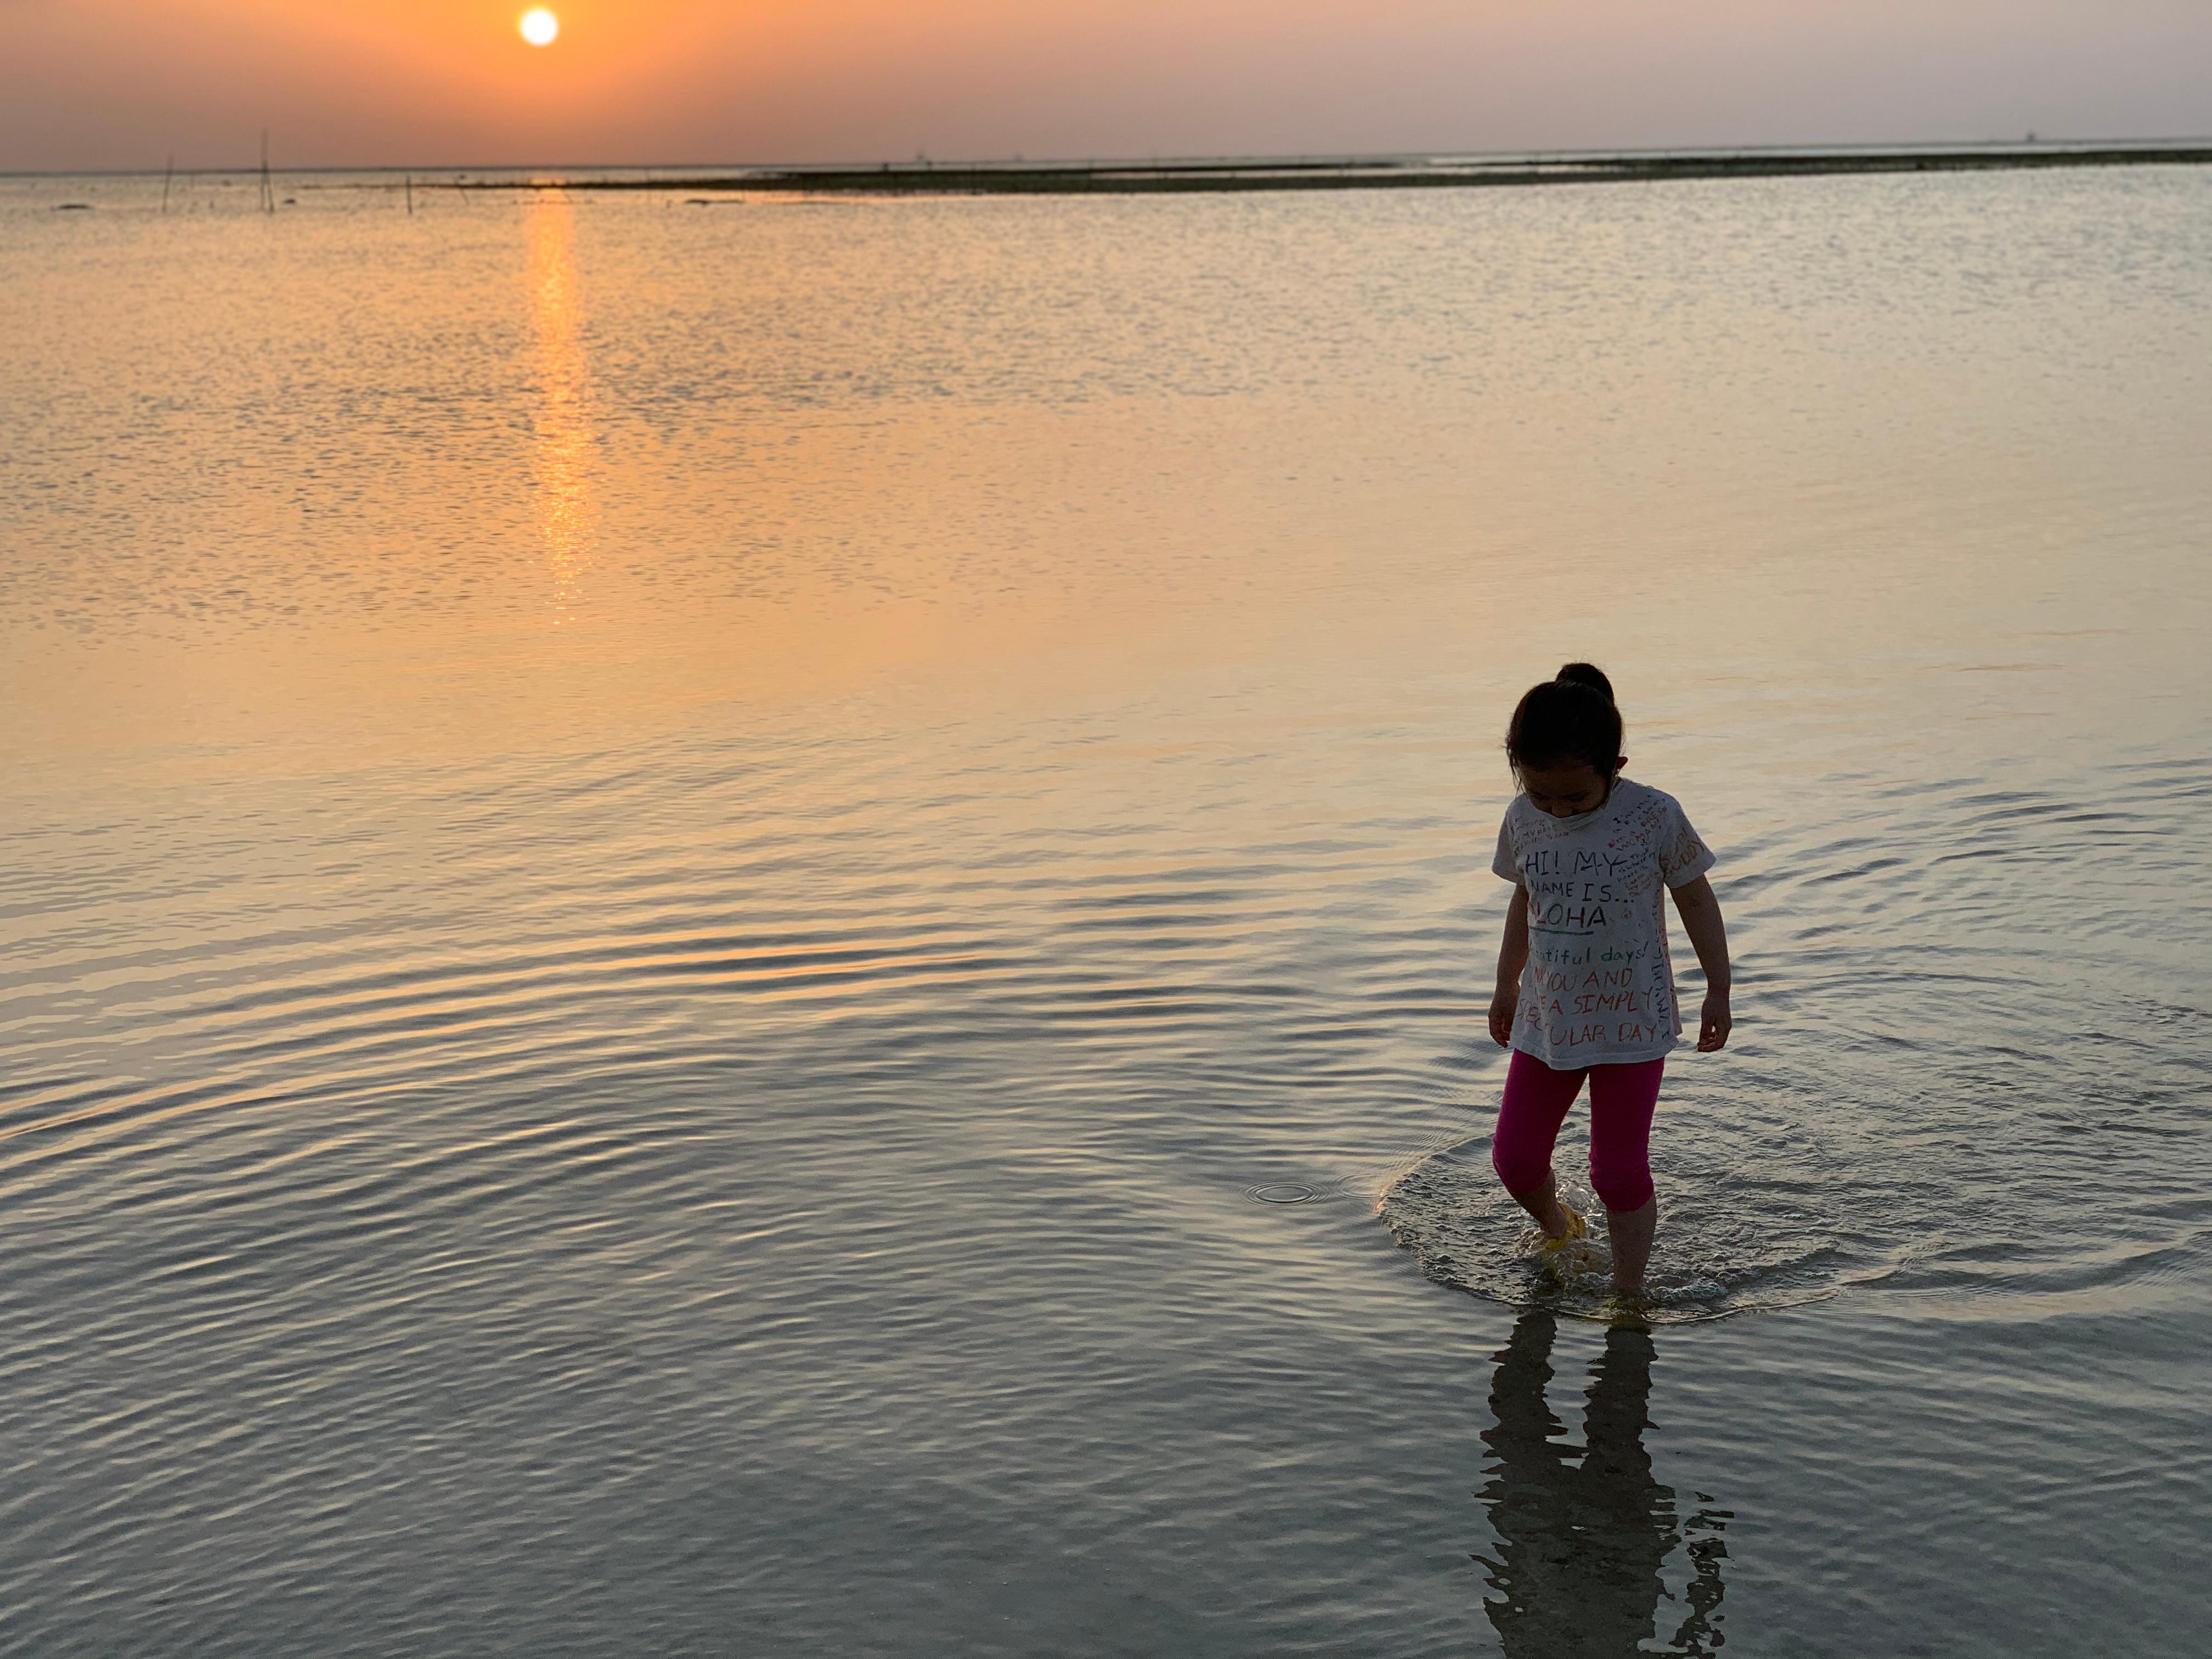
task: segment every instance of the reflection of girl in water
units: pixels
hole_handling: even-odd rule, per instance
[[[1594,1364],[1584,1418],[1587,1449],[1561,1443],[1564,1428],[1545,1401],[1556,1322],[1539,1310],[1522,1316],[1498,1362],[1491,1400],[1497,1425],[1482,1437],[1497,1456],[1484,1494],[1499,1543],[1498,1559],[1476,1558],[1492,1571],[1487,1583],[1501,1595],[1485,1605],[1509,1659],[1619,1659],[1653,1651],[1704,1656],[1720,1648],[1717,1619],[1726,1511],[1703,1510],[1678,1529],[1674,1491],[1656,1480],[1641,1438],[1647,1424],[1653,1345],[1647,1330],[1619,1326],[1607,1329],[1605,1353]],[[1667,1649],[1650,1650],[1659,1601],[1668,1595],[1660,1570],[1685,1533],[1701,1535],[1687,1545],[1693,1577],[1686,1593],[1686,1614]]]

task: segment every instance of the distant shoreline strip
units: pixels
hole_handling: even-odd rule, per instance
[[[551,176],[468,180],[460,189],[562,189],[597,191],[700,191],[901,195],[1141,193],[1525,186],[1572,184],[2165,165],[2212,165],[2212,145],[2194,146],[1665,155],[1476,162],[1256,161],[1066,164],[886,164],[872,167],[801,167],[751,170],[721,176],[625,179]]]

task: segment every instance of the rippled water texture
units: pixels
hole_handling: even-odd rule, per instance
[[[2212,173],[2149,169],[1362,195],[789,203],[469,193],[318,176],[265,216],[244,181],[0,182],[0,879],[3,1645],[21,1652],[1237,1654],[2183,1655],[2198,1651],[2212,1304],[2212,996],[2205,959]],[[1489,872],[1510,699],[1570,655],[1604,663],[1628,709],[1632,774],[1677,794],[1711,843],[1740,962],[1735,1041],[1672,1062],[1656,1135],[1662,1310],[1647,1328],[1530,1271],[1487,1170],[1499,1056],[1482,1029],[1505,890]]]

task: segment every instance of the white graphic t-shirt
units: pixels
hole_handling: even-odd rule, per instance
[[[1555,818],[1518,795],[1508,807],[1500,828],[1494,871],[1528,890],[1528,959],[1522,977],[1511,1046],[1558,1069],[1646,1061],[1669,1053],[1680,1032],[1668,945],[1664,890],[1689,883],[1716,862],[1672,796],[1622,777],[1604,805],[1589,813]]]

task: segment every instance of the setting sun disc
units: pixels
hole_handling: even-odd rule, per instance
[[[560,26],[557,17],[549,9],[541,7],[532,9],[523,15],[519,21],[519,28],[523,39],[534,46],[544,46],[552,43],[558,36]]]

